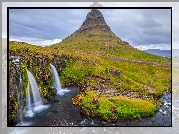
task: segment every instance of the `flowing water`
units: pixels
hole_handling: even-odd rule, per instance
[[[36,114],[40,112],[49,107],[49,105],[43,105],[42,99],[41,97],[37,83],[33,75],[30,71],[26,70],[27,71],[29,83],[27,87],[27,88],[26,105],[23,110],[23,107],[21,107],[21,111],[23,111],[24,112],[25,116],[22,121],[16,125],[19,126],[26,126],[30,125],[29,123],[24,120],[26,118],[30,118],[30,119]]]
[[[51,68],[53,73],[55,82],[55,86],[57,90],[57,94],[54,99],[60,99],[60,101],[59,102],[55,102],[47,105],[43,105],[42,99],[39,91],[37,83],[33,75],[30,71],[27,70],[27,71],[29,82],[28,87],[27,85],[26,105],[23,111],[23,102],[23,94],[20,89],[22,88],[22,81],[20,72],[19,64],[16,64],[19,69],[19,71],[17,68],[17,71],[19,75],[19,82],[18,86],[19,90],[18,101],[19,106],[18,107],[18,112],[20,121],[18,122],[21,122],[15,126],[171,126],[171,93],[164,93],[164,95],[159,99],[164,102],[162,106],[160,106],[158,111],[156,112],[154,116],[141,119],[124,119],[120,118],[114,123],[109,123],[102,121],[97,118],[90,118],[80,113],[80,108],[77,107],[72,104],[71,99],[77,95],[80,91],[79,92],[79,87],[70,87],[63,89],[61,87],[59,76],[57,71],[55,67],[51,64],[50,65]],[[178,112],[178,107],[173,107],[174,111]],[[25,113],[25,116],[23,116],[23,112]],[[14,60],[18,62],[20,61],[18,60]]]
[[[30,73],[27,69],[28,78],[30,83],[30,86],[32,90],[32,93],[35,107],[36,106],[43,105],[42,102],[41,96],[38,88],[37,83],[34,77],[31,72]]]
[[[84,115],[80,113],[80,108],[77,107],[72,104],[71,99],[72,98],[76,96],[79,92],[79,88],[77,87],[68,87],[67,89],[71,91],[67,93],[66,93],[62,96],[61,96],[57,94],[55,97],[60,99],[59,102],[55,102],[50,104],[49,108],[46,109],[36,114],[31,118],[24,117],[25,124],[23,125],[36,126],[171,126],[171,94],[169,93],[164,94],[161,98],[164,102],[164,103],[159,109],[154,116],[141,119],[124,119],[120,118],[114,123],[109,123],[102,121],[97,118],[91,118]]]
[[[30,90],[30,86],[28,83],[27,87],[27,91],[26,102],[26,106],[24,111],[26,112],[26,117],[29,116],[29,117],[33,117],[34,114],[32,110],[32,106],[31,102],[32,104],[31,99]]]
[[[53,73],[55,83],[55,87],[57,90],[57,94],[61,95],[65,95],[63,94],[67,92],[70,90],[64,89],[62,89],[59,76],[57,71],[55,67],[51,64],[50,65],[51,69]]]

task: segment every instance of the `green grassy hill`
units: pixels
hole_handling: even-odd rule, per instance
[[[148,64],[135,63],[127,62],[122,62],[108,59],[103,57],[99,57],[92,54],[82,54],[74,52],[69,51],[43,47],[36,46],[25,43],[18,43],[10,42],[10,51],[11,55],[19,55],[25,58],[23,60],[23,65],[21,69],[23,79],[24,89],[25,91],[27,84],[27,75],[25,70],[26,68],[32,72],[36,79],[38,83],[41,94],[45,99],[49,94],[50,88],[53,84],[50,82],[52,81],[50,71],[50,63],[55,65],[60,75],[62,86],[73,86],[77,85],[81,87],[82,93],[72,100],[73,104],[84,108],[84,113],[88,115],[90,110],[90,116],[98,116],[105,120],[111,121],[109,118],[112,116],[116,118],[118,117],[129,118],[137,118],[144,117],[149,115],[153,115],[157,109],[155,98],[161,96],[164,91],[171,88],[170,84],[171,80],[171,68],[167,66]],[[117,109],[115,113],[109,110],[113,104]],[[96,107],[96,104],[93,104],[93,99],[97,99],[100,107]],[[128,111],[132,108],[133,109],[129,115]],[[120,103],[125,99],[124,104]],[[147,104],[146,108],[142,106]],[[99,110],[103,108],[103,111]],[[124,111],[120,110],[124,109]]]
[[[10,55],[17,55],[23,57],[23,65],[21,68],[24,86],[24,91],[27,85],[27,75],[25,71],[26,68],[32,72],[38,83],[41,95],[45,98],[50,95],[50,88],[53,84],[51,81],[50,66],[51,62],[57,69],[59,73],[62,85],[65,86],[81,86],[81,93],[72,99],[72,103],[77,106],[81,107],[83,113],[89,116],[95,116],[108,121],[115,121],[118,117],[127,118],[139,118],[153,115],[157,110],[158,106],[156,103],[156,99],[162,95],[165,90],[171,89],[171,67],[168,58],[152,55],[134,48],[126,42],[117,37],[110,29],[110,28],[106,23],[101,13],[94,8],[87,16],[84,22],[80,28],[61,42],[47,47],[42,47],[20,42],[9,42]]]
[[[112,32],[110,28],[106,23],[103,16],[99,10],[92,9],[88,14],[85,20],[79,29],[77,30],[72,34],[58,43],[50,46],[51,48],[55,48],[57,49],[80,53],[91,53],[91,54],[104,56],[111,57],[124,58],[136,60],[150,61],[153,62],[166,63],[168,59],[154,55],[144,52],[133,47],[127,42],[123,41]]]

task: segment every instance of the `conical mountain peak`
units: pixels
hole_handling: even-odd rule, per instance
[[[81,33],[82,32],[86,33],[92,30],[99,29],[103,31],[109,31],[110,29],[110,28],[106,23],[102,14],[99,10],[95,9],[92,9],[87,15],[85,20],[81,26],[81,27],[76,31]]]

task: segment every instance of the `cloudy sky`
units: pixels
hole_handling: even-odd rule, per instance
[[[34,44],[43,46],[48,45],[59,42],[63,39],[71,34],[80,27],[85,19],[87,14],[91,9],[10,9],[9,15],[10,17],[9,21],[10,35],[10,40],[25,41]],[[154,48],[159,49],[171,49],[171,9],[109,9],[99,9],[103,15],[107,23],[110,27],[113,32],[120,38],[128,42],[133,46],[138,48],[142,50]],[[27,5],[13,3],[9,4],[3,3],[3,9],[6,9],[7,5],[14,6],[33,6],[26,4]],[[102,6],[117,6],[118,3],[123,6],[121,2],[109,4],[101,2]],[[173,40],[174,48],[178,48],[178,41],[175,36],[173,36],[174,42]],[[88,6],[92,4],[92,2],[85,3],[81,2],[77,6]],[[147,6],[147,4],[131,4],[131,3],[127,6]],[[57,6],[53,3],[47,5],[45,3],[40,6]],[[67,3],[63,3],[63,6],[73,6]],[[3,36],[6,37],[6,32],[7,31],[3,30]],[[163,6],[171,6],[166,3],[164,3]],[[3,12],[3,17],[5,17],[6,12]],[[37,2],[35,5],[39,6]],[[178,23],[176,23],[177,27],[178,29]]]

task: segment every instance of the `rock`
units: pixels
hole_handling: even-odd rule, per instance
[[[110,30],[110,28],[106,23],[102,14],[99,10],[95,9],[92,9],[91,12],[88,13],[85,20],[81,26],[74,34],[79,33],[86,33],[86,34],[95,29],[99,29],[103,31],[105,31],[105,32]],[[89,37],[94,36],[96,35],[92,34],[94,35],[91,34],[88,35]],[[97,36],[101,36],[102,35],[97,35]]]
[[[53,99],[53,102],[57,102],[61,99],[58,98],[57,99]]]
[[[43,98],[42,99],[43,104],[48,104],[48,100]]]
[[[92,102],[94,104],[98,104],[98,100],[94,98]]]
[[[18,92],[18,87],[17,89],[18,84],[18,80],[16,79],[17,75],[17,73],[15,67],[10,65],[9,70],[9,101],[8,99],[9,103],[8,102],[9,106],[9,121],[13,121],[15,118],[16,117],[12,114],[16,112],[16,106],[14,105],[14,101],[17,102]]]
[[[96,109],[98,109],[100,105],[98,104],[96,104]]]
[[[51,110],[50,112],[56,113],[60,112],[60,110]]]
[[[55,95],[56,95],[57,91],[56,87],[52,87],[49,89],[49,93],[50,92],[52,96]]]
[[[121,72],[119,71],[106,68],[107,69],[105,70],[111,74],[113,74],[119,77],[121,76]]]

